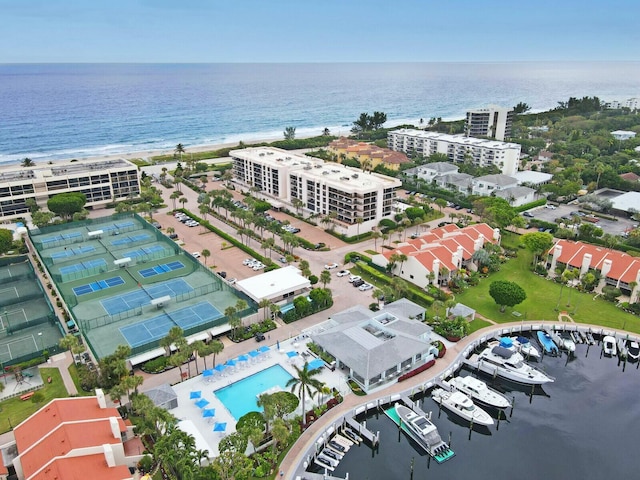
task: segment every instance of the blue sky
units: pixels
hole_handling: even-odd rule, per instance
[[[535,1],[503,0],[167,0],[0,0],[2,27],[0,31],[0,63],[47,62],[360,62],[383,61],[414,62],[445,61],[537,61],[640,60],[639,0],[539,0]]]

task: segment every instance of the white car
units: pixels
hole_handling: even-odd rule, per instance
[[[341,277],[345,276],[350,275],[350,272],[347,270],[340,270],[342,271],[338,271],[336,275],[339,277]]]
[[[193,252],[192,255],[194,258],[199,258],[201,257],[201,253],[199,252]]]
[[[556,206],[551,204],[546,204],[546,208],[548,209],[555,210],[556,208]]]
[[[361,277],[360,276],[352,275],[348,278],[348,280],[351,284],[352,283],[356,281],[361,279]]]
[[[370,290],[374,288],[373,285],[366,283],[357,288],[361,291],[365,291]]]
[[[248,266],[257,262],[257,260],[253,258],[248,258],[244,260],[243,261],[243,265]]]
[[[324,268],[330,270],[330,269],[334,269],[338,267],[338,264],[336,263],[325,264]]]

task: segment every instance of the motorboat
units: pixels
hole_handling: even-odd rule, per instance
[[[522,384],[533,385],[540,385],[553,382],[554,378],[525,362],[521,354],[502,347],[498,346],[487,346],[481,353],[473,355],[464,362],[471,367],[484,372],[490,375],[495,375],[507,380]]]
[[[640,346],[638,342],[634,340],[628,340],[626,341],[627,353],[629,361],[638,361],[640,358]]]
[[[617,350],[615,338],[609,335],[605,335],[602,340],[602,348],[604,355],[613,356],[617,355]]]
[[[435,458],[439,462],[444,461],[454,455],[448,444],[444,442],[440,436],[436,426],[430,420],[426,415],[419,414],[402,404],[396,403],[393,410],[399,421],[396,421],[392,416],[391,418],[402,427],[404,426],[407,433],[426,450],[428,454]]]
[[[511,403],[504,395],[495,390],[490,388],[485,382],[476,378],[469,376],[463,377],[455,377],[441,383],[451,389],[457,390],[469,396],[475,401],[487,406],[500,409],[509,407]]]
[[[485,426],[492,426],[494,422],[493,418],[484,410],[474,404],[470,397],[460,391],[448,391],[442,388],[435,388],[432,393],[432,397],[436,402],[453,413],[468,421]]]
[[[560,352],[557,346],[554,342],[550,335],[545,331],[537,331],[537,337],[545,353],[551,355],[556,355]]]
[[[560,349],[565,350],[570,353],[575,353],[576,345],[569,332],[565,331],[557,331],[553,330],[548,332],[551,338],[554,342]]]
[[[526,359],[533,358],[537,360],[541,355],[538,350],[528,338],[523,336],[517,336],[515,337],[510,337],[511,340],[517,351],[521,353]]]

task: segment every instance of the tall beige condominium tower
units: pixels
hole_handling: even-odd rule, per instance
[[[466,115],[465,134],[469,137],[487,137],[502,141],[511,136],[511,130],[513,117],[514,113],[512,108],[505,108],[492,105],[484,108],[469,110]]]

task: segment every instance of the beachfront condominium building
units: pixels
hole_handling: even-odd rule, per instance
[[[400,180],[387,176],[369,172],[335,163],[329,163],[310,157],[271,147],[258,147],[232,151],[234,179],[241,185],[254,188],[268,199],[284,202],[292,206],[300,205],[307,213],[323,218],[331,217],[338,232],[351,235],[364,232],[377,225],[380,220],[392,215],[397,190],[401,185]]]
[[[36,165],[32,167],[8,166],[0,167],[0,219],[13,219],[21,217],[30,212],[26,201],[33,198],[40,207],[45,208],[49,198],[60,193],[79,192],[85,194],[87,200],[86,207],[93,207],[106,204],[115,200],[136,197],[140,194],[140,176],[137,165],[122,159],[103,161],[79,161],[57,162],[51,165]]]
[[[469,137],[487,137],[502,141],[511,136],[511,130],[514,113],[513,109],[496,106],[493,105],[485,108],[476,109],[467,111],[465,126],[465,134]]]
[[[399,129],[388,133],[387,141],[389,148],[406,153],[410,156],[421,155],[425,157],[438,153],[446,155],[451,163],[463,163],[470,162],[476,166],[480,167],[497,166],[502,174],[511,175],[517,172],[520,156],[521,148],[519,144],[491,140],[466,137],[462,135],[452,135],[413,129]]]

